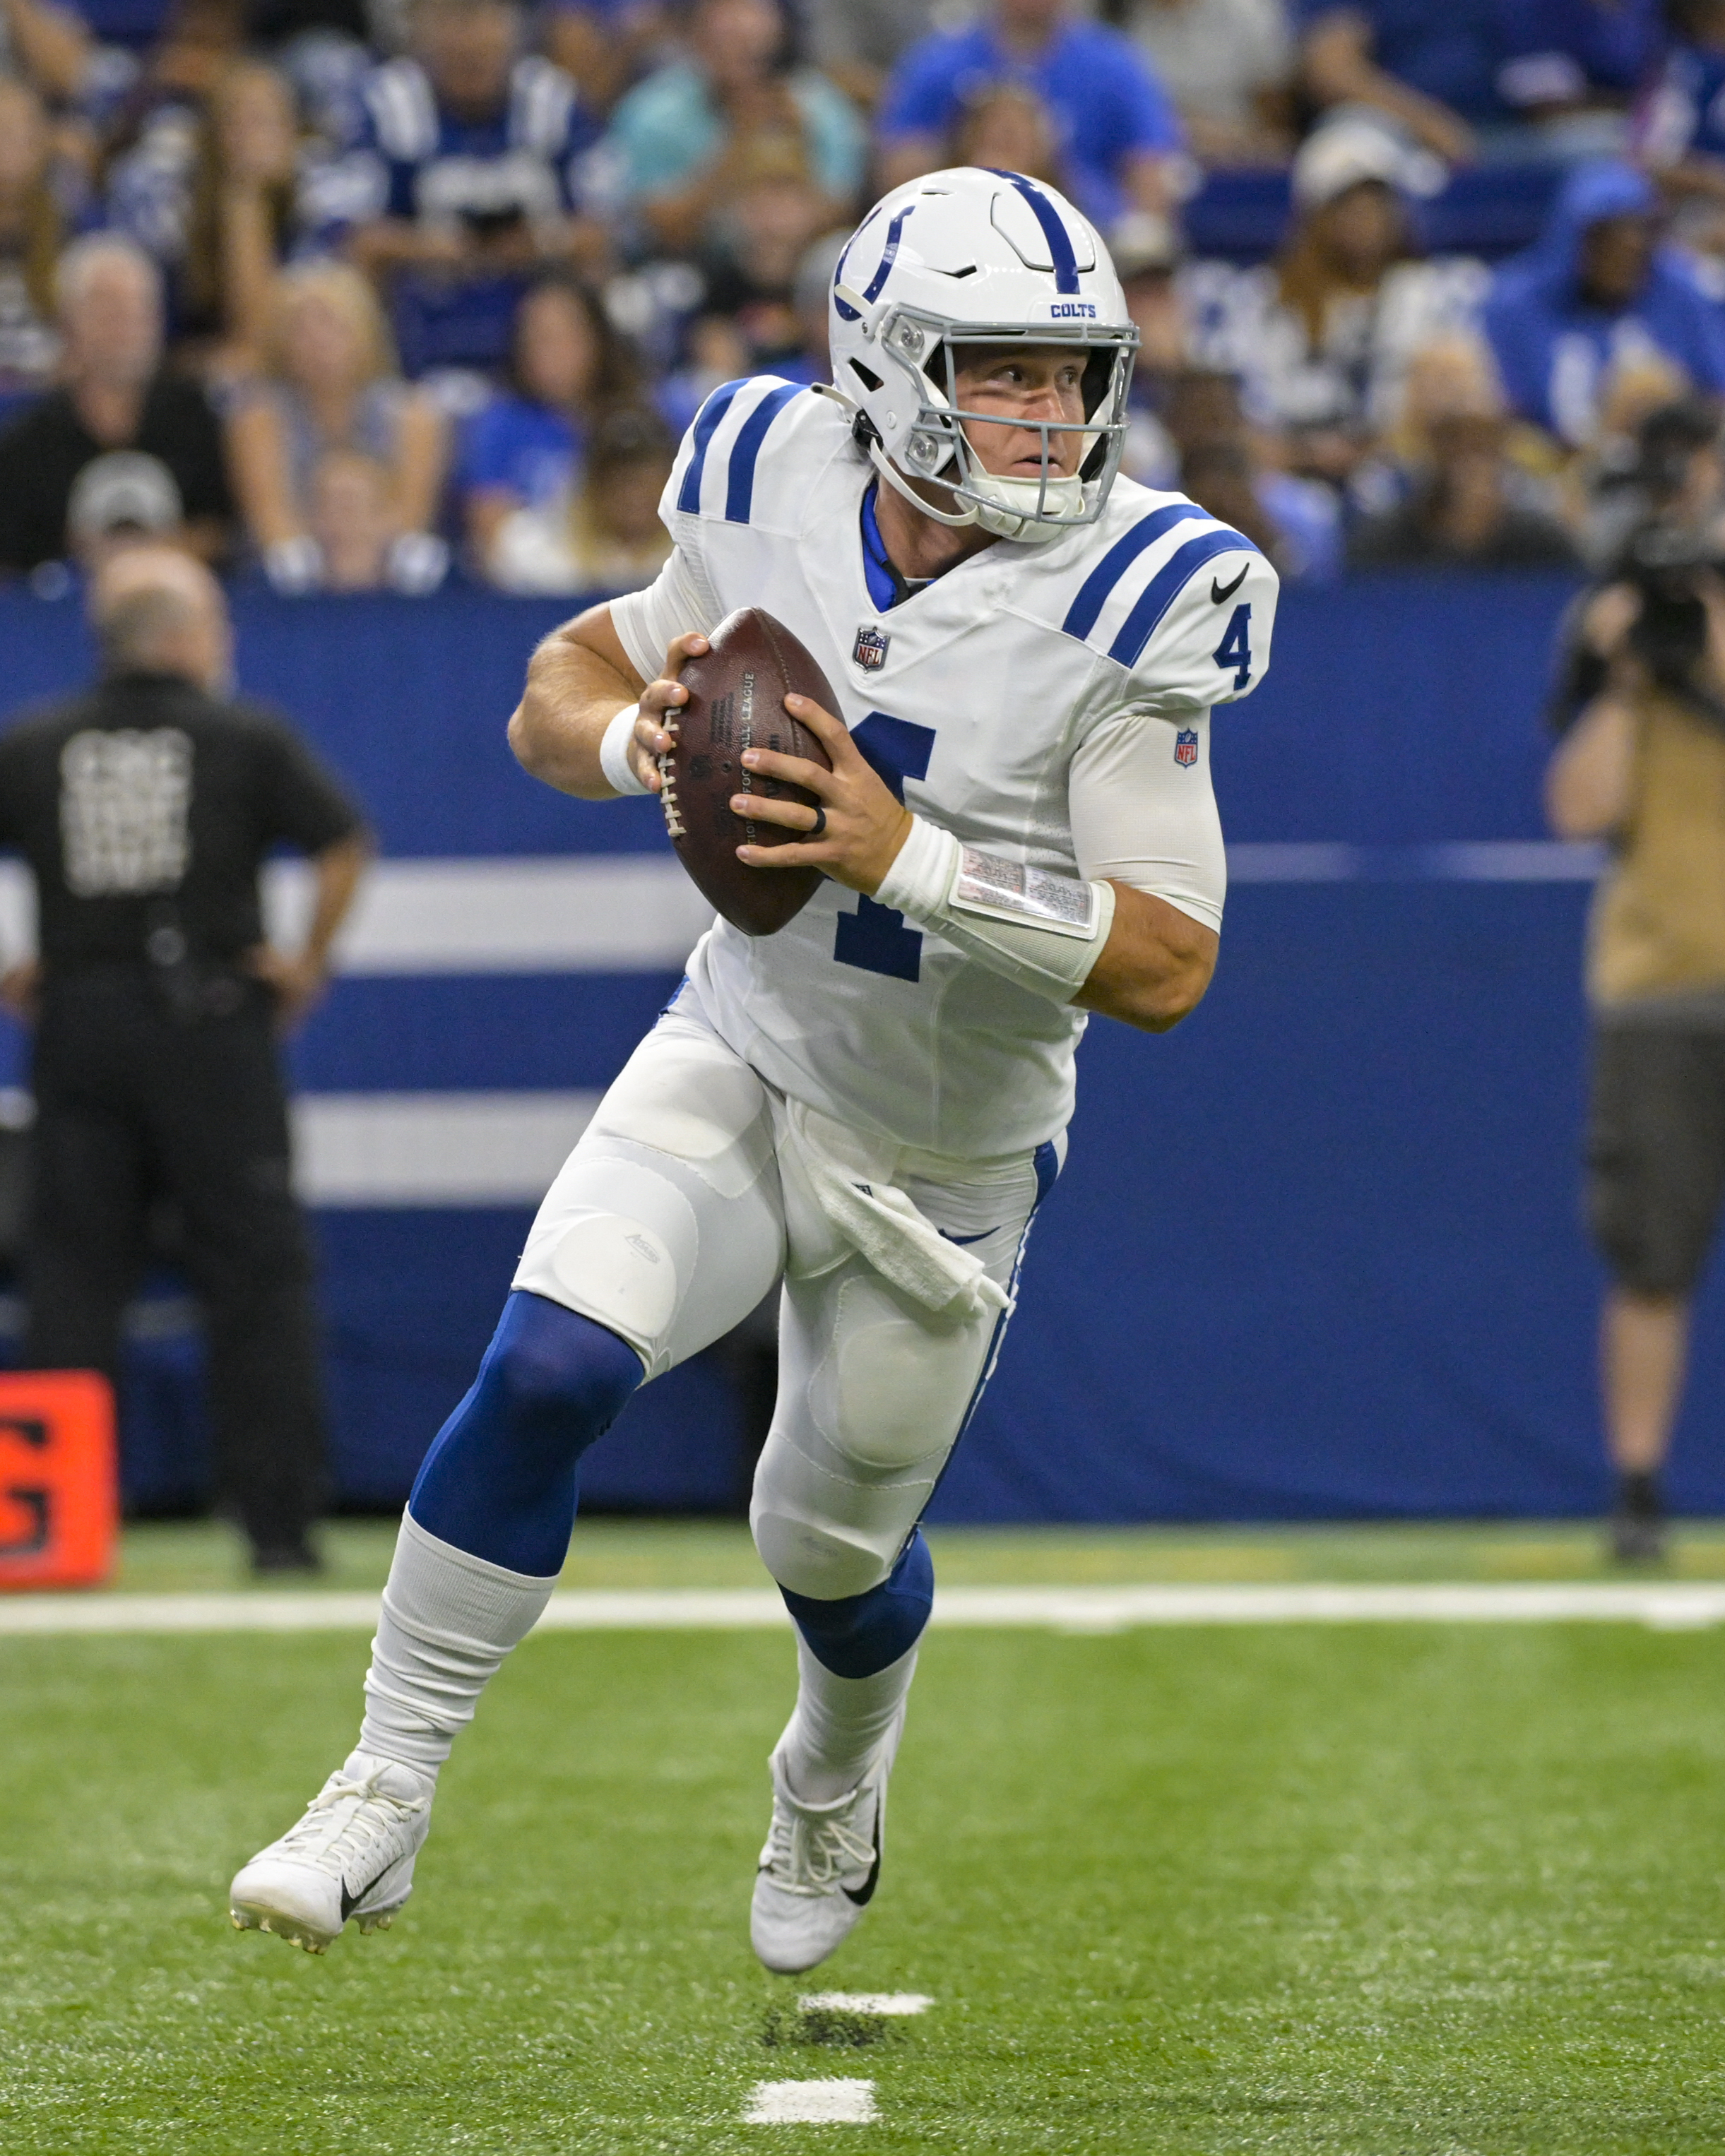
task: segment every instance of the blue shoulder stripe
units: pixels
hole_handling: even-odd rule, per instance
[[[1219,554],[1244,551],[1255,555],[1260,551],[1237,531],[1223,528],[1196,536],[1177,549],[1148,583],[1109,649],[1109,656],[1128,668],[1135,665],[1158,624],[1191,578],[1204,564]]]
[[[763,441],[777,416],[789,402],[802,393],[800,385],[784,384],[762,398],[741,427],[730,455],[725,511],[726,521],[746,524],[749,521],[755,467]]]
[[[1182,521],[1206,516],[1208,513],[1192,503],[1180,503],[1156,511],[1143,517],[1110,548],[1082,587],[1062,624],[1063,632],[1082,640],[1089,636],[1108,598],[1130,566],[1145,549]]]
[[[679,511],[699,514],[702,480],[708,449],[713,436],[740,389],[746,384],[741,377],[722,386],[712,393],[696,417],[693,429],[694,452],[685,474],[677,501]]]

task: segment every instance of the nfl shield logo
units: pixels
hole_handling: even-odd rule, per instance
[[[1183,729],[1177,732],[1174,754],[1177,763],[1183,767],[1192,767],[1198,759],[1199,740],[1196,730]]]
[[[870,626],[865,625],[858,628],[853,650],[853,659],[856,664],[865,670],[878,671],[883,666],[889,644],[889,638]]]

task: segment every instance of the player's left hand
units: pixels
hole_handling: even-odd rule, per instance
[[[768,847],[744,844],[736,852],[748,865],[770,868],[817,867],[834,880],[868,896],[876,891],[910,830],[911,815],[858,751],[844,724],[807,697],[790,694],[784,699],[786,709],[821,740],[832,762],[831,772],[801,758],[758,748],[744,751],[741,761],[748,770],[801,787],[816,796],[821,809],[754,794],[734,794],[730,806],[738,815],[803,833],[821,829],[818,839]]]

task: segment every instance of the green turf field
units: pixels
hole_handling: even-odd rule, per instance
[[[1587,1521],[1492,1524],[1098,1529],[930,1529],[939,1578],[946,1584],[1117,1584],[1120,1583],[1585,1579],[1624,1576],[1604,1558],[1599,1527]],[[765,1576],[741,1522],[578,1520],[564,1582],[569,1588],[760,1587]],[[127,1532],[115,1585],[123,1590],[169,1592],[247,1587],[239,1540],[209,1522],[135,1526]],[[392,1520],[335,1521],[322,1531],[329,1572],[311,1588],[375,1589],[385,1580],[396,1529]],[[1725,1579],[1725,1522],[1681,1522],[1664,1574],[1678,1578]],[[283,1581],[265,1581],[267,1592],[283,1592]]]
[[[847,1947],[804,1985],[765,1978],[747,1951],[745,1901],[765,1815],[763,1758],[789,1704],[790,1655],[773,1635],[550,1635],[528,1642],[493,1688],[445,1779],[415,1898],[390,1934],[345,1937],[322,1961],[226,1927],[224,1886],[234,1866],[282,1827],[351,1742],[366,1645],[361,1634],[0,1640],[0,1769],[5,1916],[0,1935],[0,2149],[8,2156],[476,2152],[489,2156],[749,2151],[1305,2156],[1681,2156],[1725,2146],[1725,1635],[1596,1625],[1242,1627],[1075,1638],[1029,1632],[932,1634],[899,1774],[882,1893]],[[861,2047],[806,2044],[793,2002],[811,1985],[932,1994],[935,2006]],[[741,2124],[753,2083],[831,2075],[872,2079],[880,2120],[868,2127]],[[632,1582],[726,1583],[728,1531],[597,1530]],[[1060,1577],[1151,1577],[1206,1538],[1070,1537]],[[137,1572],[214,1563],[211,1537],[157,1529],[134,1551]],[[1382,1577],[1388,1544],[1336,1535],[1323,1575]],[[1421,1551],[1411,1529],[1400,1576],[1459,1576],[1465,1537]],[[1058,1539],[1016,1538],[1008,1578],[1054,1564]],[[1274,1553],[1288,1537],[1207,1543]]]

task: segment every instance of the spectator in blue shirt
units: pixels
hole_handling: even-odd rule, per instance
[[[595,259],[603,252],[603,235],[578,215],[579,162],[598,133],[569,77],[544,58],[521,53],[523,23],[515,0],[414,0],[411,55],[376,68],[363,90],[364,117],[358,142],[322,175],[318,189],[329,226],[348,229],[353,259],[372,273],[392,279],[395,330],[409,374],[435,366],[490,367],[506,357],[515,308],[530,275],[547,261]]]
[[[1661,70],[1640,116],[1636,146],[1642,159],[1658,172],[1668,195],[1717,204],[1725,202],[1725,0],[1682,0],[1669,10],[1673,35]]]
[[[1053,115],[1059,134],[1058,156],[1077,205],[1106,232],[1134,211],[1163,213],[1174,199],[1170,167],[1182,146],[1182,130],[1171,102],[1136,46],[1120,33],[1068,13],[1067,0],[995,0],[985,16],[964,30],[934,34],[904,54],[887,84],[878,116],[883,182],[890,187],[938,167],[969,106],[1001,85],[1032,90]]]
[[[1725,393],[1725,320],[1715,301],[1702,293],[1679,254],[1660,243],[1659,197],[1645,175],[1625,163],[1603,160],[1578,166],[1569,174],[1541,240],[1498,270],[1485,308],[1485,326],[1511,409],[1573,448],[1585,446],[1594,433],[1601,403],[1618,372],[1656,352],[1705,395]]]
[[[1466,162],[1476,153],[1478,130],[1501,126],[1513,118],[1496,85],[1504,47],[1498,21],[1499,0],[1300,0],[1304,73],[1310,97],[1319,107],[1363,104],[1386,113],[1425,146],[1450,162]]]
[[[1656,0],[1298,0],[1303,20],[1302,59],[1308,92],[1320,107],[1366,105],[1384,112],[1424,146],[1454,163],[1485,157],[1572,158],[1621,146],[1629,104],[1656,53],[1660,31]]]
[[[815,226],[852,223],[866,168],[867,138],[860,117],[844,95],[819,73],[789,65],[786,20],[775,0],[696,0],[687,31],[687,56],[657,70],[623,98],[613,117],[605,146],[618,185],[648,244],[675,254],[693,254],[722,236],[727,215],[765,155],[795,165],[826,201]]]
[[[456,472],[465,531],[476,566],[487,572],[497,533],[507,518],[522,508],[541,511],[574,493],[587,439],[594,424],[605,409],[640,402],[639,369],[592,290],[566,272],[551,272],[531,285],[516,314],[508,389],[472,417],[466,429]]]
[[[1658,54],[1663,36],[1657,0],[1499,0],[1500,28],[1505,51],[1496,76],[1499,94],[1535,131],[1540,147],[1554,158],[1619,153],[1627,144],[1629,107]]]

